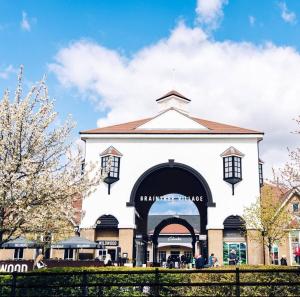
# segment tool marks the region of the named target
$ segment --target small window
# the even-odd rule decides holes
[[[263,164],[261,163],[259,163],[259,183],[262,188],[264,182],[263,179]]]
[[[120,157],[112,156],[105,156],[101,158],[101,166],[103,170],[109,170],[107,177],[110,178],[119,179],[119,170],[120,166],[119,165],[120,161]]]
[[[25,248],[16,248],[14,251],[14,259],[23,259],[24,249]]]
[[[151,261],[150,260],[150,251],[147,251],[147,262]]]
[[[68,249],[65,249],[64,252],[64,259],[71,260],[75,259],[74,258],[74,249],[70,249],[72,248]]]
[[[241,158],[236,156],[227,156],[229,157],[224,157],[224,180],[237,179],[242,179],[242,173],[241,162]]]
[[[299,212],[299,203],[293,203],[292,208],[293,206],[293,211],[294,213]]]

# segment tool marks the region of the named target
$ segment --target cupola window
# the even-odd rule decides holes
[[[100,154],[101,158],[101,163],[102,173],[104,176],[104,182],[109,185],[108,186],[108,194],[110,194],[111,183],[112,184],[119,180],[120,172],[120,161],[122,154],[112,146],[110,146],[110,147]]]
[[[233,147],[231,147],[221,154],[221,156],[223,159],[223,178],[224,180],[232,185],[232,195],[234,195],[234,185],[242,180],[242,157],[245,155]]]

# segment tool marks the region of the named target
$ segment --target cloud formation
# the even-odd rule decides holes
[[[61,84],[67,87],[75,87],[85,97],[89,97],[97,108],[107,111],[106,117],[98,119],[98,126],[102,126],[147,117],[157,113],[156,99],[173,88],[192,99],[190,108],[194,115],[211,120],[233,124],[247,128],[257,129],[266,133],[262,146],[261,157],[265,162],[267,175],[271,174],[271,165],[280,166],[287,160],[286,146],[293,147],[297,137],[291,133],[295,128],[293,120],[300,111],[300,86],[299,82],[300,72],[300,55],[294,48],[276,46],[270,43],[255,45],[251,43],[226,41],[220,42],[212,40],[199,27],[191,28],[180,22],[168,37],[140,50],[129,58],[114,50],[108,49],[101,45],[90,41],[82,40],[70,44],[58,52],[53,63],[49,65],[50,71],[54,72]]]
[[[223,17],[223,6],[227,4],[229,0],[197,0],[197,4],[196,11],[197,17],[196,21],[203,26],[209,30],[214,30],[218,28]]]
[[[254,16],[251,15],[248,17],[250,25],[253,27],[255,25],[256,19]]]
[[[29,20],[27,16],[27,14],[24,10],[22,13],[22,19],[20,23],[20,26],[23,31],[25,31],[30,32],[31,30],[31,26]]]
[[[14,68],[13,65],[9,64],[11,65],[9,65],[2,70],[1,69],[0,67],[0,78],[3,79],[8,79],[10,74],[15,73],[17,73],[17,69]]]
[[[286,23],[295,24],[296,24],[297,20],[296,14],[288,9],[287,6],[285,2],[280,2],[278,5],[281,11],[281,17]]]

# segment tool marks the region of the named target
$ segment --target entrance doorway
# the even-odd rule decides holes
[[[201,174],[191,167],[184,164],[174,162],[174,160],[169,160],[169,162],[160,164],[153,167],[146,171],[136,182],[131,193],[130,202],[126,205],[130,207],[135,207],[135,221],[136,227],[134,255],[136,259],[136,265],[141,266],[146,263],[147,255],[147,248],[148,236],[147,231],[149,210],[154,202],[161,199],[166,195],[173,193],[178,193],[194,203],[197,208],[199,213],[200,235],[207,235],[206,224],[207,226],[207,207],[215,207],[212,197],[210,189],[206,181]],[[196,238],[193,230],[193,241],[193,245],[195,246]],[[157,256],[155,256],[154,263],[157,263]],[[157,242],[155,242],[156,247],[157,249]],[[193,252],[196,251],[194,246]]]

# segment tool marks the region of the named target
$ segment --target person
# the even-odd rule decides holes
[[[104,261],[104,265],[107,266],[111,266],[112,264],[111,256],[108,252],[107,254]]]
[[[236,252],[233,248],[229,254],[229,265],[236,265],[238,260],[237,257]]]
[[[285,255],[282,255],[282,258],[280,260],[280,265],[285,266],[287,266],[287,260]]]
[[[186,257],[183,253],[183,255],[181,255],[180,260],[180,268],[185,268],[186,262]]]
[[[208,267],[214,267],[215,261],[216,263],[216,259],[213,252],[209,257],[208,262]]]
[[[196,260],[194,256],[193,256],[191,261],[192,265],[192,268],[195,268],[195,262]]]
[[[201,254],[196,258],[195,265],[196,265],[196,269],[200,269],[204,268],[205,264],[205,259]]]
[[[42,260],[44,259],[44,255],[43,254],[39,254],[36,258],[34,262],[34,263],[33,267],[36,268],[40,269],[43,268],[47,267],[47,266]]]
[[[297,264],[300,264],[300,249],[299,245],[298,245],[295,250],[294,252],[295,256],[295,260]]]

